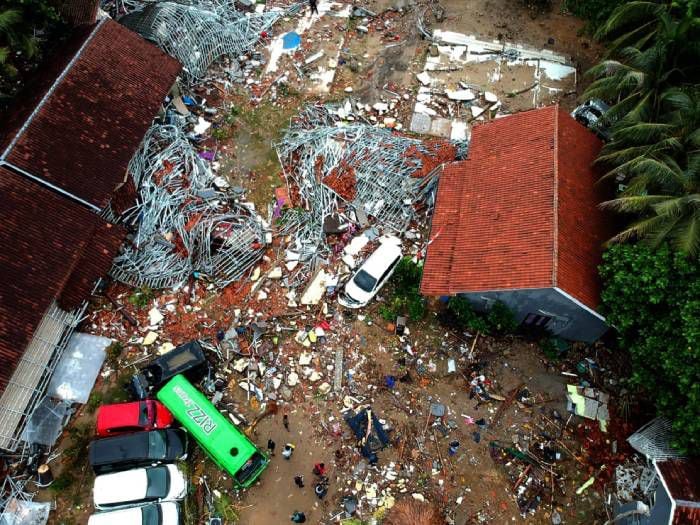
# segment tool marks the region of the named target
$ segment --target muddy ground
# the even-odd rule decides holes
[[[341,496],[354,492],[361,496],[360,515],[365,521],[382,512],[367,502],[367,489],[377,484],[379,502],[420,494],[447,512],[457,525],[472,523],[550,523],[552,509],[557,508],[567,524],[603,523],[602,484],[577,497],[573,490],[595,472],[595,468],[565,452],[553,498],[540,502],[537,511],[522,518],[513,493],[514,480],[507,476],[508,467],[491,459],[489,442],[512,444],[515,440],[535,439],[553,409],[565,415],[563,363],[549,365],[536,345],[518,338],[480,338],[474,346],[474,359],[467,359],[454,335],[473,343],[473,339],[441,324],[437,317],[442,305],[434,303],[426,320],[408,326],[412,334],[402,340],[388,331],[378,312],[379,302],[358,317],[348,316],[331,304],[329,342],[314,348],[314,364],[332,384],[332,371],[327,369],[338,347],[345,348],[345,368],[354,370],[356,407],[369,403],[391,430],[392,444],[381,453],[377,470],[358,454],[341,414],[350,387],[345,376],[343,393],[319,395],[317,385],[303,380],[287,402],[280,402],[279,413],[262,419],[250,435],[264,449],[269,437],[277,443],[277,454],[257,485],[241,494],[232,489],[230,481],[196,450],[187,464],[194,488],[184,508],[186,524],[204,524],[212,513],[225,514],[227,524],[268,525],[287,523],[293,510],[304,510],[310,523],[329,523],[340,511]],[[265,214],[275,189],[284,184],[272,144],[280,139],[290,119],[306,102],[341,100],[349,95],[370,105],[394,93],[416,95],[416,74],[422,70],[430,46],[415,30],[416,8],[407,0],[373,0],[357,3],[377,13],[403,8],[403,14],[391,14],[388,32],[399,36],[395,39],[381,31],[357,32],[358,20],[325,16],[314,22],[305,37],[309,53],[321,46],[328,55],[348,58],[336,71],[333,81],[325,88],[310,78],[296,79],[270,89],[251,103],[251,91],[237,86],[221,102],[233,118],[222,126],[225,133],[217,142],[221,171],[233,185],[247,189],[246,198]],[[534,15],[519,3],[511,0],[443,0],[446,18],[430,27],[476,35],[480,39],[503,39],[557,52],[570,58],[581,73],[597,59],[600,50],[582,33],[582,22],[563,12],[558,2],[550,13]],[[39,497],[57,501],[50,524],[85,523],[89,514],[91,477],[81,452],[91,436],[95,405],[124,398],[120,383],[127,379],[144,350],[136,344],[129,345],[107,366],[115,371],[98,383],[92,406],[82,408],[58,446],[63,455],[54,465],[54,473],[63,482]],[[232,310],[245,304],[272,316],[270,305],[255,304],[234,284],[222,294],[201,290],[199,296],[208,317],[174,321],[163,329],[162,339],[178,344],[190,337],[211,337],[218,328],[228,328]],[[479,444],[474,439],[475,428],[462,415],[493,421],[502,400],[479,405],[469,399],[466,379],[458,373],[447,374],[447,358],[456,359],[463,374],[480,361],[496,392],[503,397],[524,384],[537,403],[529,405],[515,402],[502,414],[500,423],[481,431]],[[126,343],[134,332],[111,307],[98,301],[84,331],[102,333]],[[261,408],[237,386],[242,378],[233,376],[228,386],[226,408],[253,420]],[[322,460],[329,467],[330,491],[322,502],[314,496],[312,466]],[[426,417],[431,402],[446,405],[450,424],[446,436]],[[277,349],[289,367],[304,349],[286,335]],[[407,126],[414,100],[401,98],[397,112]],[[321,317],[316,309],[293,315],[297,327]],[[564,95],[559,102],[570,110],[582,88],[580,81],[576,92]],[[398,477],[407,480],[404,492],[385,474],[391,464]],[[581,457],[579,442],[566,430],[561,438]],[[397,382],[393,388],[386,388],[385,376],[404,377],[408,371],[411,382]],[[292,17],[275,29],[279,34],[298,26],[300,19]],[[279,453],[286,442],[295,444],[294,456],[286,462]],[[292,483],[294,474],[304,474],[307,486],[301,490]],[[272,268],[280,247],[271,250],[263,267]],[[448,442],[459,440],[458,454],[448,457]],[[258,72],[263,87],[278,75]],[[435,371],[416,365],[416,357],[436,365]],[[293,70],[289,57],[281,57],[280,68]],[[282,427],[282,413],[289,414],[290,432]],[[210,489],[218,491],[210,499],[202,478]],[[123,302],[130,292],[121,288]],[[405,350],[410,343],[414,356]]]

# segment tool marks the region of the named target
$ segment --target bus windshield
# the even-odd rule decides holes
[[[241,432],[225,417],[221,414],[207,398],[182,375],[177,375],[162,387],[157,394],[158,398],[215,462],[232,476],[238,486],[247,487],[253,484],[269,463],[269,459]]]

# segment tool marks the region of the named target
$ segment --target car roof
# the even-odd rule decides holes
[[[145,431],[98,439],[89,444],[89,457],[92,465],[103,465],[130,459],[148,458],[149,452],[149,436],[152,432],[164,434],[165,430],[155,430],[153,431]]]
[[[121,472],[100,475],[96,476],[93,488],[93,497],[96,505],[100,505],[141,500],[146,497],[148,484],[147,475],[147,469],[143,468],[139,468]]]
[[[389,240],[387,240],[380,245],[363,263],[360,268],[376,278],[380,277],[382,273],[386,270],[390,263],[402,254],[401,246]]]
[[[135,401],[131,402],[103,405],[98,409],[97,419],[99,428],[108,427],[116,427],[138,425],[139,417],[140,404],[146,401]]]
[[[141,507],[135,507],[107,512],[101,512],[91,515],[88,521],[88,525],[120,525],[132,523],[132,524],[136,523],[140,524],[142,519],[142,514]]]

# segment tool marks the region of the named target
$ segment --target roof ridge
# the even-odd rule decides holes
[[[49,87],[46,92],[22,125],[0,156],[0,160],[5,160],[34,119],[55,91],[57,87],[61,84],[68,73],[82,55],[84,51],[95,36],[101,27],[109,18],[104,18],[98,22],[74,55]]]
[[[553,226],[552,231],[553,235],[552,244],[552,254],[553,258],[552,269],[552,286],[557,288],[558,270],[558,252],[559,248],[558,244],[559,222],[558,210],[559,204],[559,172],[558,168],[559,164],[559,124],[558,120],[559,110],[559,103],[554,105],[553,115],[554,113],[554,120],[553,169],[553,217],[552,221]]]

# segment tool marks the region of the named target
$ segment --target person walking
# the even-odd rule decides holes
[[[325,464],[323,463],[318,463],[314,465],[313,469],[313,473],[318,476],[325,476],[326,471]]]
[[[304,513],[299,511],[295,511],[292,515],[290,520],[294,523],[305,523],[306,521],[306,517]]]
[[[456,441],[456,440],[449,443],[449,448],[448,452],[450,456],[454,456],[457,452],[458,449],[460,445],[459,441]]]
[[[286,430],[289,431],[289,421],[288,416],[289,415],[285,414],[283,416],[283,425]]]
[[[267,446],[268,451],[270,451],[270,454],[271,456],[275,456],[275,450],[276,444],[272,439],[268,439]]]
[[[320,482],[315,485],[315,489],[314,490],[316,495],[319,499],[323,499],[326,495],[328,490],[328,484],[326,483]]]
[[[300,488],[304,488],[303,475],[295,475],[294,477],[294,481],[296,485]]]
[[[294,445],[287,443],[284,448],[282,454],[284,458],[284,459],[289,460],[291,457],[294,449]]]
[[[319,14],[318,8],[317,5],[317,0],[309,0],[310,12],[311,15],[315,14]]]

